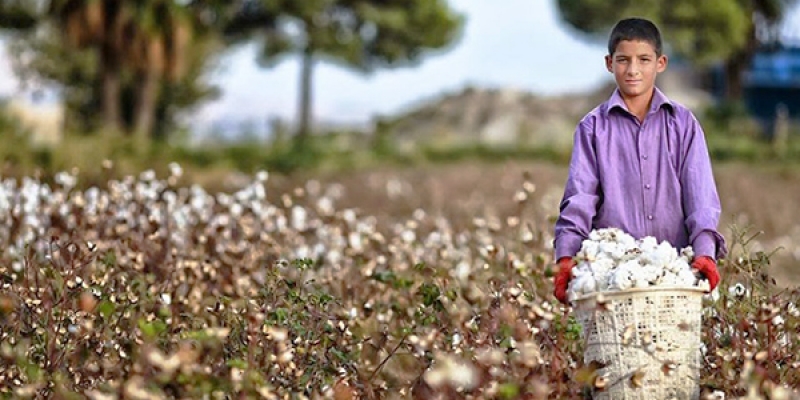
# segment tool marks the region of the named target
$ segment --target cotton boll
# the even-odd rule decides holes
[[[658,244],[655,238],[650,236],[643,238],[642,239],[638,247],[645,253],[651,253],[657,248]]]
[[[571,274],[573,278],[579,278],[583,276],[591,273],[586,264],[585,263],[581,263],[576,266],[571,270]]]
[[[599,291],[605,291],[609,289],[609,279],[610,271],[594,271],[594,279],[596,283],[596,289]]]
[[[568,283],[568,286],[567,291],[570,292],[577,292],[579,287],[580,287],[583,280],[583,276],[582,274],[578,275],[573,274],[573,276]],[[574,268],[573,271],[574,273]]]
[[[654,281],[661,276],[660,272],[662,269],[655,266],[651,264],[652,265],[647,265],[641,266],[638,274],[641,279],[645,281],[650,282]]]
[[[581,249],[577,256],[579,263],[573,270],[574,282],[569,288],[570,297],[597,291],[624,290],[635,287],[642,288],[657,286],[676,286],[687,287],[695,285],[697,280],[694,276],[689,265],[693,253],[690,246],[679,251],[666,241],[660,243],[653,237],[646,237],[636,240],[618,228],[606,228],[591,231],[588,239],[583,241]]]
[[[631,271],[625,270],[618,270],[610,275],[609,279],[609,283],[608,287],[613,290],[624,290],[629,288],[632,286],[632,282]]]
[[[587,294],[594,293],[597,289],[595,280],[589,276],[587,276],[583,281],[582,293]]]
[[[600,244],[595,242],[588,241],[584,241],[582,248],[579,254],[578,253],[579,258],[584,259],[589,261],[593,261],[597,258],[600,251]]]
[[[605,258],[605,259],[598,260],[592,263],[592,270],[597,271],[610,271],[615,268],[616,262],[612,259]]]
[[[622,277],[622,279],[619,279],[615,284],[615,289],[620,290],[626,290],[632,288],[634,285],[634,283],[630,276],[626,276],[628,277]]]
[[[643,251],[642,257],[647,261],[645,262],[659,268],[663,268],[671,262],[675,258],[676,252],[667,242],[662,242],[662,243],[654,247],[648,251]]]
[[[612,259],[619,260],[623,259],[625,257],[627,250],[624,246],[620,246],[619,244],[615,243],[607,248],[607,253]]]
[[[684,263],[680,260],[673,260],[664,267],[665,271],[667,271],[667,273],[676,274],[683,269]]]
[[[591,242],[598,242],[602,240],[603,240],[604,230],[600,229],[601,230],[594,230],[590,232],[588,240]]]
[[[678,277],[676,275],[672,274],[667,274],[661,280],[660,279],[659,286],[680,286],[680,281]],[[685,286],[691,286],[691,284],[687,285],[682,285]]]
[[[593,282],[594,282],[591,276],[585,274],[581,274],[576,277],[570,281],[568,288],[569,297],[572,299],[578,296],[589,293],[594,292]]]
[[[690,246],[684,247],[686,248],[681,249],[681,258],[683,258],[687,263],[691,261],[695,255],[692,247]]]
[[[650,283],[646,280],[639,278],[634,282],[633,283],[633,287],[636,288],[646,288],[650,286]]]
[[[630,260],[619,264],[620,265],[616,268],[621,271],[627,271],[632,274],[641,275],[643,269],[637,260]]]
[[[638,280],[641,273],[641,269],[637,261],[633,260],[620,263],[618,267],[609,272],[608,277],[608,287],[614,290],[623,290],[632,287],[637,280]]]
[[[691,286],[695,284],[697,280],[696,276],[688,269],[682,269],[677,275],[677,281],[682,284],[687,286]]]
[[[635,239],[631,236],[626,234],[621,237],[618,241],[623,247],[628,248],[637,248],[638,246]]]

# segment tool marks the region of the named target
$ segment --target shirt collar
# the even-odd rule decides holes
[[[670,99],[658,88],[654,88],[654,92],[649,112],[653,112],[664,106],[671,111],[674,111],[674,105]],[[612,109],[619,108],[627,112],[630,112],[624,102],[624,101],[618,88],[616,88],[607,102],[607,106],[605,110],[606,117]]]

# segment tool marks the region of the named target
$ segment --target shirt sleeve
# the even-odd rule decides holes
[[[708,256],[716,259],[723,258],[727,255],[727,248],[725,240],[718,230],[718,225],[721,213],[721,207],[704,133],[699,123],[690,112],[688,119],[687,131],[683,149],[685,156],[680,175],[681,183],[683,190],[683,205],[685,212],[685,224],[689,234],[689,240],[696,256]]]
[[[594,130],[592,120],[588,118],[581,121],[574,134],[574,141],[568,176],[563,197],[560,204],[560,213],[555,225],[555,237],[554,243],[556,260],[566,256],[570,257],[575,256],[580,249],[583,241],[587,238],[591,230],[593,220],[597,212],[597,207],[600,197],[599,177],[594,140]]]

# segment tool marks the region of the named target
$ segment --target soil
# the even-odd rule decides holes
[[[466,160],[466,162],[408,167],[390,167],[354,172],[270,179],[273,193],[280,193],[313,178],[324,184],[336,182],[344,188],[342,197],[338,202],[339,207],[357,208],[362,212],[386,221],[407,219],[417,208],[447,217],[456,228],[468,227],[475,214],[495,215],[501,218],[515,214],[519,208],[513,197],[522,187],[524,173],[530,174],[530,181],[537,186],[531,198],[545,225],[557,215],[559,202],[567,172],[567,166],[541,162],[526,162],[487,163]],[[777,280],[786,286],[800,285],[800,274],[796,267],[800,264],[800,208],[797,203],[800,198],[800,167],[755,165],[738,163],[715,163],[714,170],[723,208],[720,231],[731,243],[736,232],[746,229],[747,237],[758,234],[749,246],[752,251],[776,252],[771,258],[772,262],[769,270]]]

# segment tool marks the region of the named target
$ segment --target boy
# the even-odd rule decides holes
[[[638,18],[619,20],[610,34],[606,67],[614,76],[617,87],[609,99],[587,114],[577,125],[568,178],[555,227],[555,254],[559,269],[555,279],[555,297],[567,305],[567,289],[574,263],[573,259],[592,230],[609,227],[619,228],[637,238],[653,236],[660,242],[665,240],[675,247],[682,248],[691,245],[696,253],[691,266],[709,281],[712,291],[720,281],[715,261],[727,254],[726,242],[717,229],[721,209],[703,131],[695,117],[687,108],[668,99],[655,85],[656,76],[667,68],[667,57],[663,54],[660,32],[652,22]]]

